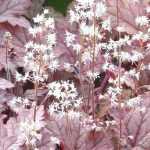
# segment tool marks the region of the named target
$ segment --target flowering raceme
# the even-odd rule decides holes
[[[32,36],[33,37],[33,41],[30,41],[25,45],[26,49],[27,52],[24,61],[25,59],[25,65],[28,69],[29,72],[34,71],[32,72],[33,78],[31,75],[28,79],[32,81],[35,79],[38,81],[43,81],[47,79],[47,71],[48,69],[52,71],[53,73],[59,67],[59,63],[57,59],[55,57],[53,50],[56,44],[56,37],[54,29],[54,20],[51,16],[47,16],[48,14],[48,10],[45,10],[43,14],[38,15],[32,20],[37,24],[35,27],[31,28],[29,28],[29,32]],[[37,42],[35,42],[39,40],[37,39],[40,38],[40,40],[43,40],[43,43]]]
[[[54,96],[56,98],[49,107],[49,112],[52,113],[60,113],[60,115],[61,115],[66,112],[73,110],[75,110],[79,108],[81,103],[82,103],[82,98],[78,98],[78,93],[73,83],[69,83],[69,81],[62,81],[58,82],[53,82],[48,85],[49,89],[48,95],[50,96]]]

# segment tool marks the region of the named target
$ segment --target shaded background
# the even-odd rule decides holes
[[[58,12],[64,15],[65,16],[67,12],[67,9],[69,5],[73,0],[45,0],[44,6],[50,6],[56,10]]]

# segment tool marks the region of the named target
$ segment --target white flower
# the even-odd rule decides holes
[[[75,40],[75,34],[73,34],[70,32],[66,31],[65,36],[66,36],[65,41],[68,47],[73,46],[71,45],[75,45],[73,43]]]
[[[78,55],[80,53],[81,49],[81,45],[79,44],[73,44],[72,47],[73,45],[73,49]]]
[[[5,32],[3,36],[5,40],[9,40],[7,39],[11,40],[12,38],[12,34],[9,32]]]
[[[52,137],[50,138],[52,143],[56,144],[60,144],[60,140],[59,139],[55,137]]]
[[[150,6],[149,6],[146,8],[146,12],[149,13],[150,13]]]
[[[132,36],[132,40],[140,40],[147,41],[149,39],[149,35],[140,31],[139,32],[135,34]]]
[[[149,23],[149,19],[145,16],[140,16],[136,17],[136,20],[135,21],[137,25],[141,26],[145,26],[146,24],[146,27]]]
[[[76,118],[80,118],[81,114],[80,112],[76,112],[72,110],[71,109],[68,113],[68,116],[73,119]]]
[[[27,98],[17,97],[13,97],[13,99],[8,103],[11,108],[16,112],[18,112],[20,107],[25,107],[30,105],[31,104],[29,100]]]
[[[92,62],[92,57],[90,51],[85,51],[82,55],[81,59],[84,64],[86,64]]]
[[[64,63],[64,67],[66,71],[71,72],[73,72],[73,69],[72,64],[68,63]]]
[[[49,9],[44,9],[43,13],[46,14],[50,13],[49,12]]]
[[[87,74],[86,74],[89,79],[94,80],[98,77],[99,77],[99,72],[96,72],[88,71]]]
[[[80,26],[80,30],[81,34],[85,35],[89,35],[91,32],[90,33],[91,29],[89,25],[88,27],[85,23],[82,23]]]
[[[108,19],[103,21],[102,24],[102,28],[105,30],[111,31],[112,27],[111,29],[111,21],[109,17]]]
[[[74,11],[70,10],[69,13],[70,16],[69,21],[70,23],[77,22],[78,22],[80,18],[79,14],[75,13]]]
[[[125,28],[123,26],[119,26],[115,29],[119,32],[125,32]]]
[[[19,128],[21,132],[20,138],[21,137],[23,137],[25,140],[27,144],[32,143],[34,146],[37,140],[41,140],[42,136],[39,132],[40,128],[41,130],[41,126],[39,126],[37,122],[32,121],[28,120],[26,120],[21,122],[20,123],[20,128]]]
[[[49,112],[52,113],[64,113],[64,114],[69,111],[79,107],[81,103],[82,99],[80,98],[78,98],[78,93],[73,83],[71,83],[68,81],[64,81],[56,82],[57,81],[50,83],[48,86],[49,90],[48,95],[50,96],[54,96],[56,98],[49,107]]]
[[[126,106],[133,108],[140,107],[141,105],[141,99],[142,98],[139,97],[131,99],[126,102]]]
[[[27,64],[31,59],[32,61],[34,57],[33,54],[34,56],[33,52],[27,52],[25,58],[24,56],[24,60]]]
[[[122,61],[131,61],[131,57],[130,53],[122,51],[120,54],[120,57]],[[117,53],[117,55],[118,55],[118,54]],[[117,56],[116,55],[116,57],[117,57]]]
[[[39,13],[37,16],[33,18],[34,23],[43,23],[45,20],[44,14],[39,15]]]
[[[54,71],[58,69],[59,65],[59,64],[58,60],[52,60],[50,63],[48,68],[53,72]]]
[[[16,75],[15,73],[16,77],[15,75],[16,81],[20,82],[21,81],[25,82],[28,78],[29,77],[29,73],[27,71],[24,76],[16,71]]]
[[[109,87],[107,92],[111,95],[115,94],[113,95],[121,94],[122,89],[118,87],[113,88],[115,87]]]
[[[15,75],[16,81],[22,81],[23,77],[22,74],[21,74],[16,71],[16,77]]]
[[[102,2],[98,2],[97,4],[96,2],[96,13],[95,11],[96,17],[100,17],[105,14],[107,9],[106,5]]]
[[[134,62],[136,62],[144,58],[143,54],[139,52],[135,51],[132,51],[131,61]]]
[[[51,45],[55,45],[56,43],[56,34],[54,33],[52,34],[48,34],[47,37],[47,43]]]
[[[82,35],[88,36],[92,37],[93,36],[101,37],[99,31],[98,32],[98,27],[95,27],[94,24],[90,26],[85,24],[86,23],[82,23],[80,26],[80,31]]]
[[[42,28],[40,27],[33,27],[35,28],[30,27],[29,29],[29,33],[34,37],[36,37],[37,34],[42,32]]]
[[[76,0],[78,3],[79,4],[84,8],[86,8],[93,5],[94,1],[95,0]]]
[[[133,135],[129,135],[128,138],[132,140],[134,139],[134,136]]]
[[[146,65],[143,65],[141,69],[143,70],[147,69],[145,70],[150,70],[150,63]]]
[[[45,22],[44,22],[46,27],[49,28],[54,29],[54,23],[55,25],[54,18],[50,17],[46,19]]]
[[[30,41],[26,43],[25,46],[26,49],[29,49],[34,47],[34,45],[33,41]]]
[[[30,104],[30,101],[26,98],[23,99],[23,104],[26,106]]]

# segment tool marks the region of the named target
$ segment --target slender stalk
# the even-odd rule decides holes
[[[36,121],[36,117],[37,105],[37,94],[38,84],[36,80],[34,84],[35,90],[35,104],[34,109],[33,120]]]
[[[94,19],[96,19],[95,12],[95,7],[93,8],[94,10],[93,9],[94,13],[94,17],[93,19],[94,31],[93,44],[92,59],[92,73],[94,77],[94,70],[95,58],[95,54],[96,40],[95,30],[96,26],[95,28],[96,24],[96,20]],[[94,80],[92,80],[92,110],[93,120],[95,117],[95,104],[94,89]]]
[[[118,150],[121,150],[121,145],[122,131],[122,118],[120,117],[122,117],[121,113],[122,115],[122,111],[121,108],[122,110],[121,106],[121,102],[119,98],[119,115],[120,113],[119,122],[119,141]],[[121,87],[121,61],[120,54],[121,52],[119,47],[118,50],[118,61],[119,65],[118,80],[118,86],[120,90]],[[116,4],[117,14],[117,26],[119,26],[119,2],[120,1],[116,0]],[[118,40],[120,37],[120,33],[119,31]]]
[[[81,49],[78,55],[79,65],[79,77],[80,81],[81,93],[83,97],[83,99],[84,99],[86,95],[85,95],[83,86],[83,82],[82,77],[83,72],[82,69],[83,71],[82,66],[82,57],[81,59],[83,48],[84,48],[83,41],[84,43],[83,39],[84,40],[82,36],[83,35],[80,35],[80,39],[79,42],[80,40]],[[85,107],[85,111],[88,111],[89,103],[89,99],[87,103],[85,101],[85,106],[84,104]]]
[[[9,80],[9,73],[8,60],[8,42],[9,42],[7,38],[5,45],[6,45],[6,54],[5,58],[6,62],[6,79]]]

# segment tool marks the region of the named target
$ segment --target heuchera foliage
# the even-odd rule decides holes
[[[68,9],[66,17],[56,14],[53,9],[40,7],[45,1],[17,0],[0,0],[0,150],[150,150],[150,49],[150,5],[148,0],[74,0]]]

